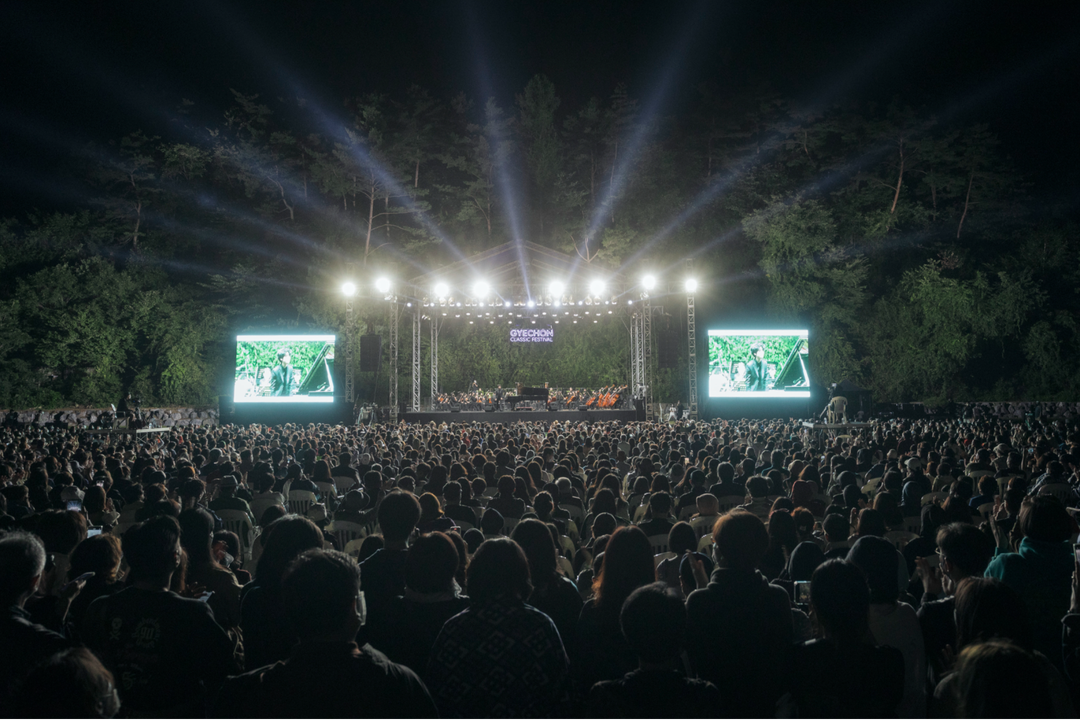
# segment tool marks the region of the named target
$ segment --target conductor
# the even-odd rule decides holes
[[[297,389],[296,379],[291,366],[291,353],[289,348],[281,348],[277,354],[279,364],[273,368],[271,378],[271,396],[289,396],[295,393]]]

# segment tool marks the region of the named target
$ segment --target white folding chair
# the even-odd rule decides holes
[[[305,516],[312,505],[317,502],[317,498],[313,492],[304,490],[291,490],[288,495],[288,509],[290,513]]]
[[[369,529],[367,525],[346,521],[342,521],[334,520],[329,528],[338,543],[338,547],[344,552],[350,552],[346,550],[353,541],[357,540],[361,540],[367,536]],[[358,544],[355,548],[358,555]]]
[[[652,548],[654,556],[669,552],[668,543],[668,534],[658,534],[649,537],[648,539]]]
[[[721,514],[725,513],[745,503],[746,499],[745,496],[739,495],[732,495],[718,498],[719,510]]]
[[[252,545],[256,535],[255,530],[247,513],[242,510],[234,510],[223,509],[214,511],[222,520],[224,528],[236,534],[239,539],[242,557],[245,564],[250,562]]]

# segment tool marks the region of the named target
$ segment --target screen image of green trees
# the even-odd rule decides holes
[[[732,363],[745,362],[750,359],[750,347],[755,344],[760,344],[764,349],[766,362],[778,366],[782,365],[798,341],[798,336],[715,336],[709,335],[709,361],[710,375],[729,371]]]
[[[237,341],[237,350],[235,379],[247,378],[252,380],[262,368],[272,368],[278,364],[277,354],[281,348],[289,348],[291,355],[291,366],[301,371],[301,377],[306,374],[324,347],[333,344],[322,341]],[[332,348],[329,354],[332,358],[333,353]]]

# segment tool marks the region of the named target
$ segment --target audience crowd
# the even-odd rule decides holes
[[[0,713],[24,717],[1073,717],[1080,683],[1080,570],[1074,551],[1080,502],[1080,419],[1073,415],[1018,416],[989,409],[967,419],[879,420],[846,432],[822,432],[792,420],[471,423],[184,428],[137,437],[93,435],[84,428],[5,425],[0,432]]]

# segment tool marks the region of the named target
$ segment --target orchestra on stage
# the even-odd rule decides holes
[[[551,388],[546,384],[541,387],[527,387],[520,383],[512,387],[504,388],[500,385],[493,389],[483,389],[474,381],[468,390],[439,393],[434,400],[434,410],[454,411],[510,411],[525,410],[542,411],[579,410],[583,409],[594,410],[624,409],[633,407],[627,385],[610,385],[596,389],[574,388]]]

